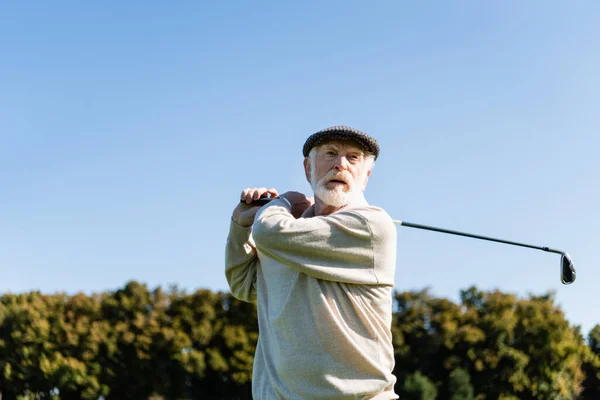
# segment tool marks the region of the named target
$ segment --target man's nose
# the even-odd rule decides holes
[[[347,170],[349,163],[347,159],[344,155],[340,155],[342,156],[338,156],[336,160],[335,167],[338,170]]]

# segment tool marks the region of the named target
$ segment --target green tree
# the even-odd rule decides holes
[[[586,347],[577,329],[570,326],[559,307],[554,304],[553,295],[531,296],[527,299],[519,299],[514,295],[497,291],[483,292],[472,287],[461,292],[461,304],[455,304],[448,300],[435,298],[426,291],[396,294],[397,311],[393,321],[393,330],[396,361],[395,373],[401,383],[412,371],[420,371],[436,383],[441,398],[450,398],[449,381],[452,371],[461,367],[469,374],[474,393],[487,398],[552,399],[572,399],[581,392],[583,376],[581,355]]]
[[[106,393],[107,388],[101,386],[96,375],[100,366],[92,360],[97,343],[89,333],[95,327],[92,322],[94,310],[94,301],[83,294],[70,297],[63,294],[43,295],[37,292],[27,294],[2,296],[0,310],[0,368],[4,373],[0,381],[0,391],[6,399],[21,396],[41,396],[48,399],[60,388],[60,399],[96,399],[101,395]]]
[[[516,309],[517,323],[514,332],[515,343],[514,348],[527,355],[528,361],[524,369],[524,373],[529,379],[529,383],[523,392],[525,398],[538,399],[572,399],[578,396],[582,390],[583,376],[581,355],[585,347],[585,343],[578,330],[570,326],[561,309],[555,305],[553,293],[541,296],[532,296],[528,299],[519,302]]]
[[[437,389],[433,382],[418,371],[407,376],[400,390],[400,398],[408,400],[435,400],[437,396]]]
[[[229,294],[218,293],[211,299],[215,313],[212,317],[213,335],[202,345],[206,352],[206,373],[201,381],[194,381],[194,396],[210,399],[218,399],[227,398],[233,400],[240,400],[251,399],[251,383],[254,355],[258,338],[258,326],[256,308],[255,304],[239,301]]]
[[[584,353],[583,358],[583,370],[585,375],[585,379],[583,383],[583,391],[581,395],[581,399],[586,400],[593,400],[600,399],[600,325],[595,325],[588,335],[588,342],[589,346]]]
[[[469,373],[465,370],[461,368],[456,368],[451,374],[449,378],[449,386],[448,391],[450,396],[449,399],[452,400],[473,400],[473,388],[470,382],[470,378]]]
[[[151,381],[154,361],[153,356],[153,335],[158,331],[158,325],[151,295],[147,287],[135,281],[131,281],[122,289],[104,295],[101,304],[101,318],[110,326],[98,351],[98,357],[104,367],[100,372],[100,381],[111,389],[106,399],[124,399],[145,398],[153,394],[156,383]]]
[[[202,290],[189,294],[173,288],[166,292],[159,288],[150,291],[146,285],[131,280],[118,291],[87,295],[80,293],[70,296],[63,293],[45,295],[38,292],[0,295],[0,392],[3,400],[30,399],[51,399],[55,400],[153,398],[250,400],[253,359],[258,337],[256,305],[238,301],[229,294]],[[559,307],[555,305],[552,293],[520,299],[514,295],[497,291],[484,292],[472,287],[462,291],[460,303],[432,296],[428,290],[395,294],[395,309],[392,327],[396,364],[394,372],[398,379],[396,390],[403,398],[484,399],[600,399],[600,326],[594,327],[585,341],[578,328],[570,326]]]
[[[414,371],[429,371],[435,368],[439,360],[439,352],[440,344],[431,328],[431,317],[432,313],[431,306],[432,299],[428,289],[421,290],[423,291],[395,293],[396,311],[393,316],[392,331],[395,356],[395,365],[394,374],[397,378],[396,390],[400,389],[399,385]]]
[[[595,354],[599,356],[600,356],[600,325],[595,325],[588,335],[588,343],[591,351]]]

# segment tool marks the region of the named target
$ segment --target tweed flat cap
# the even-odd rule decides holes
[[[325,142],[333,140],[347,140],[355,142],[366,151],[372,153],[376,160],[379,154],[379,145],[376,139],[354,128],[347,126],[333,126],[319,131],[308,137],[303,147],[303,154],[306,158],[313,147],[317,146]]]

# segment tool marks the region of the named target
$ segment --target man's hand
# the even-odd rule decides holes
[[[252,225],[256,214],[261,207],[262,206],[253,206],[250,204],[253,200],[257,200],[261,198],[270,196],[273,197],[277,197],[278,193],[276,189],[256,188],[247,188],[242,191],[241,196],[241,202],[236,207],[233,212],[232,218],[239,226],[248,227]]]
[[[299,218],[303,214],[305,210],[315,203],[313,198],[307,198],[303,193],[293,191],[289,191],[281,195],[285,198],[290,202],[292,208],[291,213],[295,218]]]

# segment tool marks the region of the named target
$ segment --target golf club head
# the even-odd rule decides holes
[[[575,269],[574,264],[570,257],[567,253],[562,253],[561,258],[561,264],[560,268],[561,282],[566,285],[568,285],[574,282],[576,278],[576,273]]]

